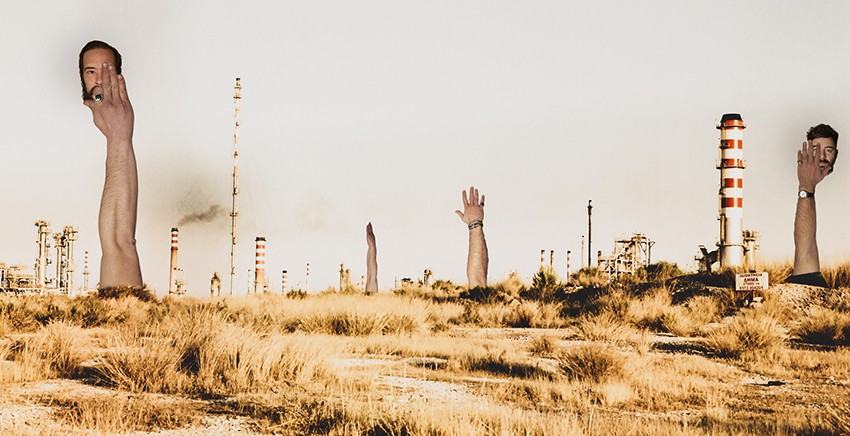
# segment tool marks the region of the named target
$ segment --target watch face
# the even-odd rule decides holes
[[[799,196],[799,198],[803,198],[814,197],[813,193],[809,193],[806,191],[800,190],[798,194]]]

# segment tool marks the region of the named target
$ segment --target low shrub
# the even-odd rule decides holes
[[[608,348],[595,344],[565,349],[557,357],[558,363],[568,379],[598,384],[623,377],[624,372],[624,359]]]

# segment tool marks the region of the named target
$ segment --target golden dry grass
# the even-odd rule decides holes
[[[101,384],[115,393],[113,399],[62,395],[0,396],[1,401],[26,402],[29,397],[52,410],[52,419],[75,431],[116,433],[199,426],[202,418],[214,414],[245,417],[248,431],[282,434],[418,434],[437,435],[520,434],[828,434],[847,430],[846,384],[850,381],[850,351],[842,345],[846,315],[837,304],[805,316],[769,296],[760,307],[728,311],[723,295],[695,295],[673,305],[675,289],[661,285],[636,291],[620,283],[563,301],[514,300],[500,303],[411,294],[364,297],[331,293],[298,299],[270,296],[205,300],[186,298],[144,302],[128,295],[117,298],[0,297],[0,385],[5,389],[32,389],[29,381],[72,379]],[[502,284],[502,293],[519,295],[524,285],[513,279]],[[838,346],[824,349],[797,348],[800,342]],[[23,428],[0,425],[0,432],[23,434]],[[759,380],[780,380],[780,387],[761,385]]]
[[[784,349],[784,334],[782,326],[779,320],[771,314],[753,310],[746,310],[739,316],[734,318],[727,323],[708,332],[706,344],[709,350],[718,356],[723,357],[750,359],[769,359],[778,356]]]
[[[828,309],[817,309],[812,311],[809,315],[801,319],[791,333],[801,340],[809,343],[827,345],[842,345],[846,346],[850,345],[850,313],[843,313]]]

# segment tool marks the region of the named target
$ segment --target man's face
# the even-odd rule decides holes
[[[86,91],[85,100],[93,99],[93,94],[102,92],[100,88],[102,81],[101,73],[103,62],[113,65],[117,62],[112,51],[104,48],[95,48],[85,52],[83,56],[83,79]]]
[[[828,168],[831,174],[832,170],[838,151],[832,138],[816,138],[812,140],[812,146],[817,146],[820,154],[820,164],[821,168]]]

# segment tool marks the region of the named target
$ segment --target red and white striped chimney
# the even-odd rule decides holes
[[[720,131],[720,161],[717,167],[720,171],[719,209],[720,233],[718,254],[721,268],[726,267],[739,267],[743,265],[744,259],[743,220],[743,171],[745,167],[743,156],[743,131],[746,127],[740,114],[728,113],[722,116],[720,123],[717,127]]]
[[[282,273],[282,294],[286,295],[287,281],[287,270],[283,270]]]
[[[266,243],[265,237],[257,237],[256,241],[255,264],[254,293],[265,292],[265,265]]]
[[[176,284],[177,280],[178,262],[178,228],[174,227],[171,230],[170,268],[168,292],[172,294],[177,291]]]

